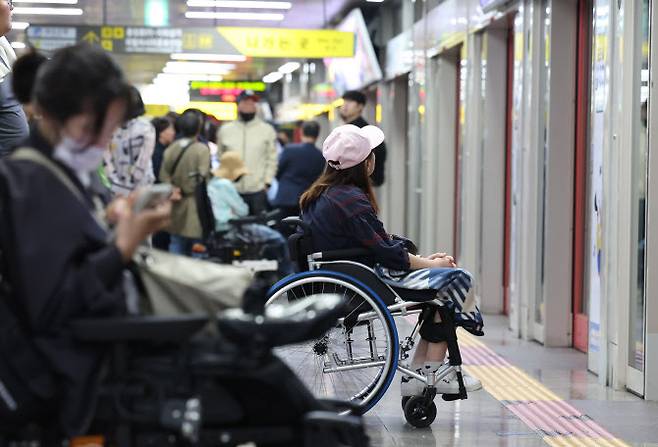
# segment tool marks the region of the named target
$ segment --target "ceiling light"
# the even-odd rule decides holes
[[[243,55],[219,54],[210,54],[178,53],[174,53],[170,55],[171,59],[177,60],[200,61],[216,61],[239,62],[243,62],[247,60],[247,57]]]
[[[366,0],[367,2],[376,3],[381,3],[385,1],[383,0]]]
[[[185,17],[191,19],[209,19],[240,20],[263,21],[284,21],[284,15],[276,13],[259,13],[237,12],[205,12],[187,11]]]
[[[283,74],[287,74],[291,73],[300,68],[300,63],[296,62],[289,62],[279,67],[278,72],[282,73]]]
[[[29,27],[30,24],[28,22],[24,22],[12,21],[12,29],[15,30],[24,30]]]
[[[11,42],[11,44],[12,48],[17,49],[22,49],[26,48],[26,44],[22,42],[14,41],[16,42]]]
[[[15,4],[22,3],[30,3],[51,4],[62,4],[73,5],[78,4],[78,0],[13,0],[14,5]]]
[[[76,16],[83,15],[83,10],[79,8],[57,8],[35,7],[16,7],[12,10],[14,15],[53,15],[72,16]]]
[[[187,0],[187,6],[190,7],[225,8],[260,9],[278,9],[287,10],[292,8],[292,2],[272,1],[249,1],[231,0],[227,1],[217,0]]]
[[[172,61],[168,61],[162,72],[169,73],[193,74],[197,73],[202,74],[226,74],[236,67],[234,64],[211,63],[203,62],[194,62]]]
[[[277,71],[278,72],[272,72],[262,78],[263,82],[268,83],[273,83],[279,81],[283,76],[283,74]]]

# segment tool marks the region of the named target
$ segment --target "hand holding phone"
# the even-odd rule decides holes
[[[139,191],[133,205],[133,212],[138,213],[146,209],[154,208],[169,199],[173,191],[173,187],[168,184],[156,184]]]

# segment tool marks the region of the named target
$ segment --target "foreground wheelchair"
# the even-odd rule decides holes
[[[467,398],[461,367],[462,361],[456,335],[456,325],[451,310],[431,304],[437,297],[434,290],[413,290],[392,287],[382,281],[370,267],[349,259],[357,259],[368,254],[367,250],[358,249],[318,252],[313,251],[310,228],[299,218],[286,218],[284,222],[302,229],[288,239],[291,255],[298,265],[299,272],[280,281],[270,289],[267,305],[290,303],[317,293],[329,293],[342,295],[349,307],[336,324],[317,339],[276,349],[277,354],[305,383],[316,396],[337,398],[351,401],[360,415],[367,412],[384,396],[397,370],[420,381],[425,385],[422,395],[402,398],[402,405],[406,420],[415,427],[427,427],[435,420],[437,411],[434,401],[437,382],[456,374],[460,391],[455,394],[443,394],[442,398],[447,401]],[[423,326],[429,321],[437,309],[443,320],[440,324],[442,337],[448,344],[449,361],[436,372],[424,376],[404,365]],[[410,335],[399,339],[395,318],[419,316]]]
[[[285,364],[272,354],[273,347],[316,339],[334,325],[343,305],[341,296],[324,295],[297,302],[290,306],[274,306],[255,316],[238,309],[226,311],[212,324],[207,316],[153,317],[127,317],[112,319],[77,321],[72,328],[73,335],[83,344],[109,347],[111,352],[102,384],[98,393],[98,403],[89,432],[99,436],[76,441],[71,445],[94,445],[122,447],[159,446],[234,446],[250,443],[260,446],[366,447],[368,442],[359,417],[341,414],[351,412],[351,403],[334,400],[320,400],[311,394]],[[57,428],[52,426],[53,414],[45,414],[23,427],[0,424],[0,447],[65,445]],[[209,328],[220,331],[220,337],[200,336]]]

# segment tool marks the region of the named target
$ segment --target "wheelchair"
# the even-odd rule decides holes
[[[75,321],[71,328],[73,336],[84,344],[105,347],[109,353],[94,415],[89,432],[98,435],[64,442],[58,428],[49,426],[53,414],[45,415],[24,426],[7,427],[0,422],[0,447],[75,445],[100,445],[106,447],[187,446],[236,446],[251,442],[259,447],[335,447],[339,446],[368,447],[368,440],[359,416],[351,415],[353,404],[339,400],[319,399],[311,394],[285,364],[272,354],[272,348],[317,338],[334,325],[343,305],[341,296],[324,295],[297,302],[290,306],[272,306],[261,315],[248,314],[239,308],[226,311],[217,319],[220,338],[200,336],[210,325],[208,315],[193,315],[170,317],[126,317]]]
[[[371,268],[355,260],[367,256],[366,249],[355,249],[319,252],[313,252],[310,229],[300,218],[284,218],[285,223],[300,229],[288,239],[292,259],[298,264],[299,272],[276,283],[269,291],[267,305],[291,303],[317,293],[329,293],[342,295],[347,303],[348,309],[334,326],[317,339],[276,349],[277,354],[303,381],[316,396],[336,398],[352,402],[358,414],[363,414],[375,406],[387,391],[397,371],[421,381],[425,386],[422,395],[401,398],[405,418],[410,425],[421,428],[429,426],[436,418],[437,409],[434,400],[437,393],[435,384],[456,372],[459,388],[458,394],[442,394],[443,400],[450,401],[467,398],[461,367],[462,361],[458,344],[454,316],[449,309],[431,304],[436,298],[436,292],[431,290],[414,290],[392,287],[382,281]],[[441,333],[448,345],[449,362],[426,377],[405,366],[423,325],[433,317],[435,309],[441,315]],[[395,319],[417,315],[418,319],[410,335],[400,340]]]
[[[256,215],[229,220],[230,229],[223,232],[218,232],[213,229],[205,232],[203,247],[207,259],[214,262],[237,265],[250,269],[254,272],[269,271],[276,271],[279,266],[277,244],[267,240],[255,240],[250,230],[250,225],[256,224],[266,226],[272,229],[280,222],[280,214],[277,210]]]

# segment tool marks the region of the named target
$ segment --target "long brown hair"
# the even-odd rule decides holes
[[[299,204],[302,210],[307,208],[332,186],[347,185],[355,186],[361,189],[367,196],[375,212],[378,213],[379,209],[368,173],[366,163],[375,155],[371,152],[368,158],[356,166],[342,170],[335,169],[328,165],[323,173],[310,187],[301,197]]]

